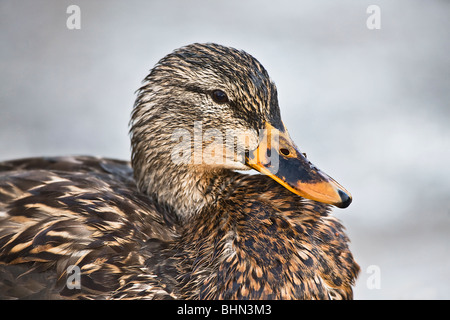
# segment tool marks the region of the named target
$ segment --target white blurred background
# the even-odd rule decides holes
[[[290,1],[239,1],[172,1],[0,0],[0,160],[36,156],[81,154],[130,159],[128,121],[135,97],[134,93],[149,70],[159,59],[176,48],[194,42],[214,42],[243,49],[256,57],[266,68],[277,85],[282,116],[294,140],[315,164],[340,182],[353,194],[354,202],[348,209],[333,211],[343,222],[352,241],[351,248],[362,269],[355,290],[355,299],[450,299],[450,2],[445,0],[361,1],[326,0]],[[81,30],[69,30],[66,26],[67,6],[77,4],[81,10]],[[370,15],[365,11],[373,3],[381,8],[381,30],[369,30],[365,24]],[[379,283],[373,281],[379,272]]]

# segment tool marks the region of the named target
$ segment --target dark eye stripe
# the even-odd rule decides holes
[[[214,90],[211,95],[213,100],[217,103],[221,103],[219,104],[225,103],[229,101],[227,96],[226,93],[221,90]]]

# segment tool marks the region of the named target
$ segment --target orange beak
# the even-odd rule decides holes
[[[292,192],[303,197],[320,202],[330,204],[340,208],[345,208],[349,206],[352,201],[351,194],[337,182],[326,174],[314,166],[298,149],[290,137],[284,125],[282,131],[278,130],[268,123],[266,123],[266,127],[261,136],[258,148],[250,152],[246,158],[246,164],[252,168],[270,177]]]

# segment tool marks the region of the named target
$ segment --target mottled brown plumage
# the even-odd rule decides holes
[[[258,132],[267,123],[281,132],[286,132],[280,116],[275,86],[260,63],[247,53],[215,44],[195,44],[178,49],[162,59],[152,70],[139,91],[131,121],[132,164],[122,161],[89,157],[33,158],[0,163],[0,298],[26,298],[57,299],[66,298],[101,299],[352,299],[352,286],[359,270],[348,247],[348,239],[340,222],[330,214],[330,206],[296,195],[266,175],[245,175],[234,170],[249,170],[246,154],[224,153],[222,161],[209,161],[212,153],[204,151],[213,146],[223,147],[217,133],[225,134],[228,129],[247,133],[246,148],[253,151],[260,144]],[[183,162],[173,162],[173,150],[179,151],[180,141],[173,138],[173,132],[182,128],[194,138],[188,144],[194,155],[183,153]],[[79,288],[70,285],[71,269],[74,265],[81,271]],[[215,89],[226,93],[226,100],[213,99]],[[209,129],[216,129],[214,139],[206,134]],[[200,148],[199,159],[195,154],[196,148]],[[223,149],[230,150],[236,147],[227,145]]]

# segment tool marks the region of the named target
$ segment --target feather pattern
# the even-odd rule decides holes
[[[5,299],[350,299],[359,268],[348,247],[349,240],[341,223],[330,214],[330,206],[294,194],[267,176],[241,174],[232,169],[250,169],[238,161],[227,165],[198,163],[173,164],[168,151],[176,146],[170,134],[181,128],[192,134],[194,121],[202,121],[203,129],[217,128],[222,131],[232,128],[253,133],[249,140],[250,147],[254,147],[258,140],[257,131],[265,121],[276,127],[282,127],[275,86],[260,63],[246,52],[214,44],[195,44],[178,49],[162,59],[152,70],[139,90],[130,125],[132,152],[131,162],[84,156],[36,158],[0,162],[0,298]],[[211,90],[219,88],[228,95],[229,103],[215,104],[210,95]]]

